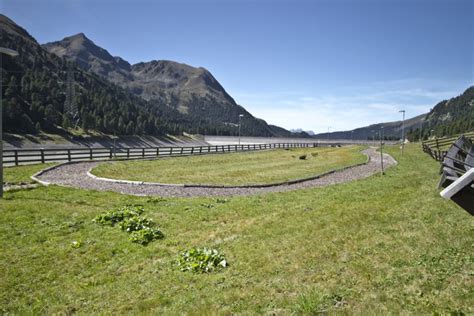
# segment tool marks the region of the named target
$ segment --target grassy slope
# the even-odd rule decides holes
[[[238,185],[247,184],[260,184],[286,181],[316,175],[330,170],[364,162],[367,158],[360,153],[361,147],[355,146],[353,147],[331,148],[309,148],[285,150],[277,150],[258,152],[237,153],[221,155],[212,155],[153,160],[149,161],[131,161],[103,164],[93,170],[94,174],[98,176],[119,179],[123,179],[152,182],[171,183],[216,184]],[[308,155],[306,160],[298,159],[303,154]],[[313,152],[316,156],[311,155]]]
[[[261,313],[273,312],[284,313],[298,312],[307,313],[328,309],[364,313],[371,311],[382,313],[388,311],[417,313],[462,311],[473,313],[474,300],[473,285],[474,221],[470,215],[450,202],[440,198],[436,189],[438,165],[414,146],[409,146],[399,166],[389,169],[386,176],[375,175],[368,179],[331,187],[248,197],[236,197],[223,204],[207,198],[179,199],[149,199],[102,192],[69,189],[52,186],[6,194],[6,200],[0,202],[0,311],[44,313],[63,312],[122,312],[207,313],[211,311]],[[117,228],[103,228],[91,223],[91,219],[102,210],[126,203],[143,203],[148,210],[147,215],[162,225],[166,238],[144,247],[129,242],[126,235]],[[225,253],[231,266],[223,272],[209,275],[196,275],[177,271],[172,263],[179,251],[189,247],[203,245],[217,247]],[[77,249],[71,248],[71,241],[82,241],[82,246]],[[398,150],[392,148],[390,152],[399,159]],[[211,209],[201,204],[214,204]]]
[[[54,165],[54,163],[49,163],[45,164],[39,164],[29,165],[14,167],[8,167],[4,168],[4,182],[13,184],[26,183],[31,183],[35,182],[29,177],[32,175],[41,170]]]

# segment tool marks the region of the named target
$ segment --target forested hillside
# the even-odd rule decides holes
[[[236,135],[238,131],[237,124],[230,122],[225,122],[210,118],[227,113],[215,113],[215,111],[238,111],[239,108],[228,109],[211,107],[212,96],[195,100],[191,99],[189,110],[185,113],[159,98],[146,100],[96,74],[80,67],[75,63],[48,52],[26,31],[4,15],[0,15],[0,45],[19,51],[19,56],[15,57],[3,56],[2,77],[4,104],[4,127],[6,132],[33,133],[41,130],[51,132],[63,132],[73,126],[81,127],[85,131],[96,131],[108,134],[129,135],[161,135],[168,134],[179,135],[183,132],[195,134],[226,135]],[[257,120],[242,108],[246,116],[242,121],[242,134],[250,136],[283,136],[282,132],[276,135],[263,120]],[[66,103],[71,104],[76,111],[65,111]],[[203,110],[205,115],[196,113]],[[240,113],[231,113],[233,117]]]
[[[450,99],[439,102],[426,116],[422,132],[423,137],[426,138],[431,134],[439,137],[459,134],[468,131],[474,130],[474,86],[470,86],[465,92],[458,96]],[[414,139],[419,139],[419,129],[411,129],[411,133]]]

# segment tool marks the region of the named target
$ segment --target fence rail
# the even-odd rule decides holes
[[[458,136],[449,137],[437,138],[422,142],[422,147],[424,152],[429,154],[432,158],[438,161],[442,161],[446,153],[449,148],[456,140],[460,135],[456,135]],[[468,138],[472,141],[474,141],[474,132],[463,133],[464,136]]]
[[[248,151],[253,151],[283,148],[296,148],[333,147],[342,145],[338,143],[327,144],[313,143],[272,143],[270,144],[230,145],[198,146],[178,147],[141,147],[137,148],[125,147],[116,148],[100,147],[94,148],[90,147],[82,148],[48,149],[39,148],[31,149],[5,149],[3,152],[3,163],[6,165],[15,165],[39,163],[72,161],[87,160],[96,160],[119,159],[123,160],[179,156],[200,155],[222,153]]]

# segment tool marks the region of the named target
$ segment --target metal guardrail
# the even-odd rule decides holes
[[[434,159],[441,162],[444,158],[447,152],[447,151],[460,135],[456,135],[458,136],[449,137],[437,138],[422,142],[422,147],[424,152],[428,154]],[[472,141],[474,141],[474,132],[469,132],[467,133],[461,134],[468,138]]]
[[[254,151],[270,149],[287,148],[304,148],[327,147],[334,147],[342,145],[338,143],[327,144],[311,143],[273,143],[271,144],[231,145],[199,146],[179,147],[119,147],[115,148],[111,147],[95,148],[90,147],[84,148],[46,149],[41,148],[27,149],[5,149],[3,152],[3,163],[6,165],[17,165],[38,163],[57,162],[88,160],[102,160],[115,159],[122,160],[152,158],[197,155],[223,153],[247,151]]]

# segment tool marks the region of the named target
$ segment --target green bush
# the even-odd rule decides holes
[[[228,266],[227,262],[223,254],[219,253],[219,250],[207,248],[203,248],[194,248],[181,253],[177,261],[177,265],[179,266],[181,271],[190,271],[196,273],[208,273],[216,271],[220,271]]]
[[[132,242],[141,244],[142,245],[146,245],[151,242],[155,240],[164,238],[164,236],[162,232],[158,229],[150,227],[145,227],[139,230],[133,231],[132,231],[129,238]]]
[[[130,232],[141,230],[147,227],[151,227],[155,225],[154,222],[146,218],[144,218],[137,216],[132,216],[134,217],[127,218],[122,221],[119,225],[121,229],[125,231]]]
[[[122,230],[130,233],[129,239],[133,242],[138,243],[142,245],[146,245],[152,241],[163,238],[164,236],[162,232],[157,228],[155,223],[151,220],[140,216],[144,211],[143,207],[133,206],[126,206],[119,209],[108,211],[95,217],[93,221],[102,225],[115,226],[116,223],[120,223],[119,225]]]
[[[141,215],[144,211],[143,207],[139,206],[132,206],[128,205],[117,209],[108,211],[102,214],[97,215],[92,221],[103,225],[108,225],[113,226],[117,223],[129,218]]]
[[[306,160],[307,156],[306,154],[302,154],[304,155],[300,155],[299,158],[301,160]]]

